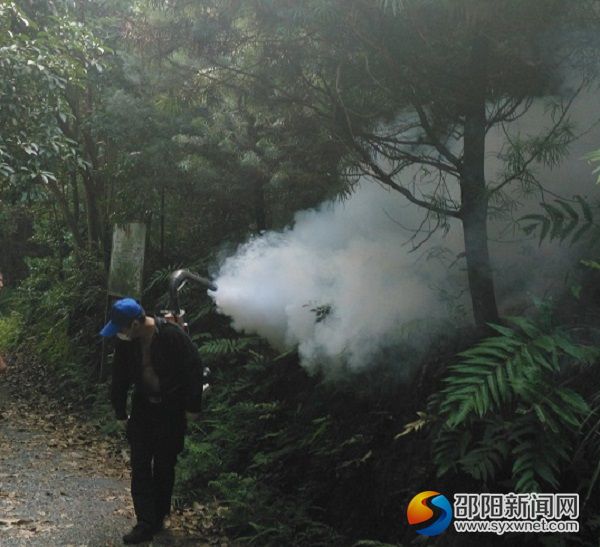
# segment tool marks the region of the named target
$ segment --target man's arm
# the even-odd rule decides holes
[[[186,396],[186,411],[190,413],[200,413],[202,406],[203,378],[203,368],[198,350],[195,344],[187,334],[182,333],[183,368],[185,380]]]
[[[115,348],[112,370],[111,397],[111,402],[117,419],[122,420],[127,419],[127,399],[129,388],[131,384],[132,350],[133,343],[123,342],[117,340]]]

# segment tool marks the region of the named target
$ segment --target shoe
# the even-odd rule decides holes
[[[169,525],[170,511],[166,513],[159,512],[160,515],[155,522],[152,528],[154,533],[158,533],[166,529],[164,527]]]
[[[136,544],[151,540],[154,536],[154,532],[153,528],[148,525],[144,523],[137,523],[129,533],[123,536],[123,542],[126,544]]]

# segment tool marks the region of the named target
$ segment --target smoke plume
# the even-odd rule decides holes
[[[419,321],[447,318],[453,305],[464,313],[462,297],[452,301],[449,280],[454,274],[451,265],[460,246],[452,233],[446,236],[437,231],[427,242],[427,248],[414,250],[415,242],[425,238],[426,234],[417,234],[418,238],[411,243],[411,227],[419,228],[422,212],[406,205],[402,198],[372,183],[363,183],[349,201],[326,203],[317,210],[297,213],[293,227],[279,233],[270,232],[251,240],[224,262],[216,282],[219,289],[214,295],[219,311],[232,317],[234,329],[263,336],[280,349],[298,346],[303,363],[309,366],[318,362],[332,364],[342,360],[354,369],[366,366],[374,354],[383,346],[409,340],[417,335]]]
[[[319,209],[297,213],[292,227],[280,232],[270,232],[250,240],[222,264],[216,280],[219,290],[212,295],[220,312],[230,316],[236,330],[260,335],[281,350],[297,346],[304,365],[310,368],[319,365],[331,368],[343,363],[355,370],[369,366],[384,349],[399,346],[420,352],[444,323],[455,325],[471,322],[471,307],[468,294],[463,252],[462,229],[458,222],[451,223],[447,231],[438,230],[429,235],[429,225],[420,226],[425,213],[395,192],[387,190],[370,181],[363,181],[348,201],[324,203]],[[529,296],[544,297],[556,286],[564,287],[563,275],[571,260],[570,251],[555,244],[538,245],[536,240],[517,232],[507,238],[502,223],[492,223],[490,231],[492,260],[496,273],[496,287],[502,310],[512,312]],[[600,132],[596,126],[573,146],[571,156],[553,171],[539,167],[538,178],[551,190],[568,197],[599,192],[584,155],[600,147]],[[600,113],[598,100],[586,95],[573,106],[574,120],[584,127]],[[502,134],[489,135],[487,146],[490,156],[486,172],[490,179],[501,165],[495,158],[503,145]],[[536,134],[544,124],[545,112],[540,108],[525,118],[519,129]],[[516,216],[539,211],[540,193],[520,199],[522,206]]]

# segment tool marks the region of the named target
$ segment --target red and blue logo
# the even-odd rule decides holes
[[[409,524],[415,527],[415,531],[419,534],[426,536],[435,536],[440,534],[446,530],[452,521],[453,515],[452,507],[448,499],[443,495],[435,491],[424,491],[413,497],[408,506],[407,511],[407,516]]]

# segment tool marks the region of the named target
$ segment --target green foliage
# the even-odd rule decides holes
[[[39,360],[53,373],[62,390],[77,392],[91,387],[91,381],[96,378],[99,353],[98,326],[103,318],[104,295],[101,286],[103,279],[102,267],[90,256],[81,255],[71,257],[62,263],[53,257],[29,259],[30,275],[15,292],[12,302],[22,316],[21,327],[18,331],[18,341],[21,348],[26,348],[30,358]]]
[[[559,240],[561,243],[570,237],[569,243],[574,244],[578,242],[585,236],[589,236],[592,229],[596,227],[592,210],[586,199],[576,195],[573,202],[562,199],[554,199],[555,205],[548,203],[540,204],[546,214],[531,214],[521,217],[520,221],[527,224],[523,226],[523,230],[527,235],[539,231],[539,245],[545,240]]]
[[[251,346],[253,342],[256,343],[255,340],[246,338],[233,339],[227,338],[211,340],[202,344],[199,349],[200,353],[205,357],[217,357],[229,354],[237,354],[246,350]]]
[[[441,414],[447,417],[447,426],[453,428],[461,424],[474,413],[481,419],[492,411],[496,411],[518,399],[528,403],[548,404],[545,381],[561,371],[562,362],[566,356],[583,363],[591,363],[595,355],[594,350],[573,344],[560,330],[546,331],[523,317],[507,318],[514,328],[495,325],[491,327],[501,335],[485,339],[473,348],[459,354],[461,362],[449,367],[450,374],[444,381],[446,386],[442,391]],[[568,419],[576,427],[578,421],[570,413]],[[552,429],[552,420],[548,424]]]
[[[582,260],[582,264],[585,266],[594,270],[600,270],[600,262],[592,260]]]
[[[600,185],[600,164],[600,153],[600,149],[590,153],[587,157],[588,161],[592,164],[596,164],[596,166],[593,171],[594,173],[598,175],[598,182]]]
[[[65,16],[36,13],[30,15],[15,2],[3,2],[0,6],[0,81],[3,109],[0,124],[2,130],[0,140],[0,178],[17,184],[21,178],[46,184],[57,181],[56,162],[64,162],[76,166],[83,161],[74,142],[65,135],[61,128],[71,116],[70,109],[65,93],[67,89],[81,88],[89,71],[102,70],[100,59],[105,51],[91,33],[87,29]]]
[[[231,530],[236,532],[239,541],[251,545],[270,546],[281,545],[300,546],[305,545],[324,546],[340,544],[340,537],[330,528],[323,524],[313,520],[307,514],[307,508],[302,506],[295,497],[285,497],[268,489],[255,478],[241,476],[235,473],[225,473],[209,483],[209,487],[214,491],[216,495],[228,505],[227,521]]]
[[[237,337],[226,342],[222,338],[202,343],[200,349],[205,358],[211,358],[211,385],[205,393],[203,418],[186,441],[186,448],[180,459],[178,486],[181,496],[210,499],[214,496],[228,506],[223,523],[231,535],[246,543],[258,545],[348,545],[368,537],[391,540],[399,537],[401,526],[394,516],[405,501],[404,489],[412,489],[406,485],[420,475],[421,461],[407,466],[407,449],[412,454],[413,442],[400,444],[395,438],[399,389],[399,373],[384,368],[365,377],[349,378],[336,384],[309,375],[298,365],[296,352],[278,355],[254,338]]]
[[[505,470],[508,463],[512,464],[510,482],[516,491],[539,491],[545,484],[557,489],[561,470],[572,455],[573,443],[590,408],[581,393],[564,383],[577,365],[591,365],[600,356],[597,348],[573,342],[563,329],[551,327],[548,321],[537,323],[521,317],[509,318],[510,326],[491,325],[498,335],[485,339],[472,348],[459,354],[460,361],[449,367],[443,388],[433,399],[443,423],[435,441],[434,459],[439,475],[459,469],[485,484],[498,479],[497,474]]]
[[[9,353],[16,349],[21,331],[22,331],[22,317],[16,310],[8,314],[0,316],[0,355],[3,354]]]

